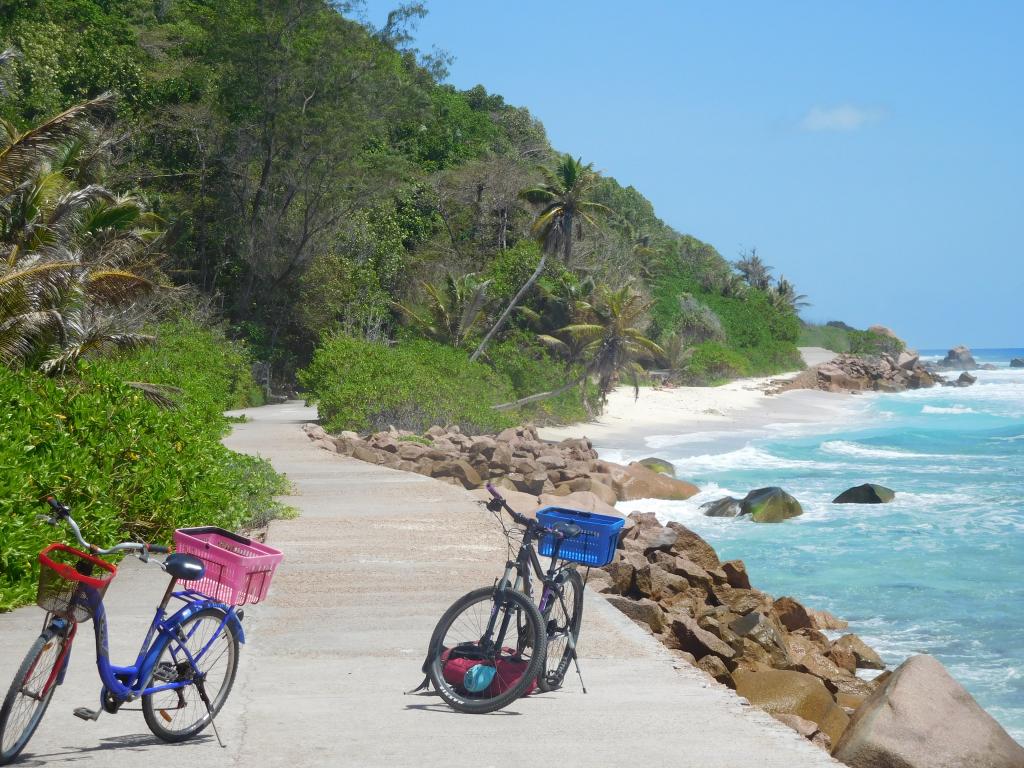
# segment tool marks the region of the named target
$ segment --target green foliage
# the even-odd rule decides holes
[[[906,347],[902,342],[887,335],[869,331],[855,329],[843,323],[834,322],[826,325],[805,324],[800,328],[799,342],[800,346],[811,346],[822,347],[835,352],[868,355],[888,354],[897,355]]]
[[[191,319],[179,319],[161,324],[153,330],[157,340],[155,344],[143,348],[130,355],[108,361],[103,366],[124,380],[171,386],[182,390],[182,394],[174,399],[191,412],[204,415],[206,422],[214,430],[223,431],[222,411],[254,406],[263,404],[263,394],[253,381],[249,353],[243,343],[227,339],[222,329],[206,327]]]
[[[532,334],[521,331],[508,335],[503,341],[488,348],[487,357],[497,373],[510,381],[514,389],[516,398],[528,396],[539,392],[552,391],[579,377],[583,371],[579,367],[567,370],[561,361],[554,359],[550,352],[536,341]],[[521,419],[539,423],[564,423],[582,420],[587,417],[579,388],[575,388],[555,397],[523,406],[520,410]]]
[[[709,308],[719,319],[725,334],[724,348],[731,350],[747,363],[742,367],[751,375],[765,375],[802,368],[802,363],[795,345],[801,328],[799,320],[789,307],[775,305],[767,292],[751,288],[742,297],[726,296],[704,289],[694,278],[678,275],[662,278],[655,283],[652,313],[654,331],[659,334],[672,334],[683,321],[683,310],[678,297],[687,293]]]
[[[483,364],[469,362],[465,352],[424,340],[411,341],[394,346],[373,343],[338,334],[328,338],[318,347],[309,366],[299,373],[299,382],[309,393],[309,399],[318,405],[322,422],[328,430],[376,431],[390,426],[422,432],[434,424],[456,424],[469,434],[499,430],[515,423],[516,415],[494,411],[491,406],[513,399],[511,386]]]
[[[220,443],[225,421],[211,418],[206,401],[185,396],[178,410],[161,410],[123,382],[122,373],[129,364],[83,363],[80,378],[54,380],[29,371],[14,372],[0,367],[0,532],[0,610],[7,610],[32,598],[36,576],[36,553],[57,533],[33,519],[42,509],[38,499],[51,491],[72,507],[87,539],[103,545],[135,537],[158,542],[168,542],[175,527],[215,524],[230,529],[265,521],[281,512],[271,496],[284,492],[286,483],[263,460],[230,452]],[[198,365],[191,373],[201,375],[202,361]],[[199,384],[189,390],[197,396]]]
[[[691,385],[712,385],[737,377],[751,375],[750,362],[742,355],[717,342],[708,341],[694,347],[682,370],[682,380]]]

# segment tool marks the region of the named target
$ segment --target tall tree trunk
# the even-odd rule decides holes
[[[546,264],[547,254],[544,250],[536,269],[516,294],[495,323],[488,332],[477,348],[470,357],[471,362],[475,361],[482,353],[490,341],[503,326],[511,313],[540,277]]]

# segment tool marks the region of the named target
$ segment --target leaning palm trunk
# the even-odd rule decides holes
[[[523,285],[488,332],[470,357],[471,362],[475,361],[483,352],[491,340],[502,328],[510,315],[537,281],[542,273],[546,263],[547,253],[543,252],[537,267],[530,277]]]
[[[492,406],[493,410],[503,411],[508,410],[532,403],[552,398],[562,394],[575,387],[582,385],[587,380],[587,373],[583,376],[554,390],[534,394],[517,400],[502,404]]]

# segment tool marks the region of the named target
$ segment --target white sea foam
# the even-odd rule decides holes
[[[839,455],[867,458],[894,459],[917,459],[950,458],[934,455],[917,453],[895,449],[876,448],[863,445],[859,443],[847,441],[828,441],[821,444],[822,450],[828,453]]]
[[[937,406],[925,405],[922,409],[922,414],[948,414],[953,415],[974,414],[979,412],[970,407],[957,405],[945,407],[943,406]]]
[[[752,445],[747,445],[740,449],[720,454],[706,454],[685,458],[673,462],[678,468],[689,474],[709,472],[720,472],[733,470],[776,469],[810,469],[825,470],[841,468],[836,464],[808,460],[792,459],[776,456],[767,451]]]
[[[702,431],[683,434],[663,434],[647,436],[643,439],[647,447],[657,450],[695,443],[712,442],[726,436],[735,437],[736,431]]]

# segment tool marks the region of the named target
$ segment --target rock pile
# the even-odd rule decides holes
[[[945,383],[943,377],[926,369],[916,354],[903,351],[897,358],[887,354],[872,356],[841,355],[829,362],[813,367],[791,379],[775,381],[774,393],[798,389],[816,389],[832,392],[858,392],[867,391],[898,392],[910,389],[930,388],[940,383]]]
[[[964,371],[976,369],[979,367],[969,348],[961,345],[953,348],[948,351],[946,357],[937,363],[936,368],[944,370],[959,370]]]
[[[486,483],[543,498],[557,497],[567,506],[614,514],[613,505],[618,501],[644,498],[685,499],[699,492],[694,485],[655,471],[641,462],[622,465],[601,460],[588,439],[569,439],[558,442],[540,441],[535,427],[529,425],[507,429],[494,436],[470,436],[462,434],[457,426],[446,427],[434,426],[422,435],[393,429],[364,437],[350,431],[331,437],[320,425],[308,424],[303,428],[315,443],[326,450],[368,462],[436,478],[467,489],[481,488]]]
[[[805,722],[780,717],[814,742],[826,747],[838,743],[853,711],[873,692],[875,685],[855,675],[858,668],[884,669],[882,659],[856,635],[848,634],[832,642],[823,631],[846,628],[846,623],[826,613],[809,610],[791,597],[776,598],[752,587],[742,560],[721,562],[713,548],[697,534],[677,522],[662,526],[653,513],[631,513],[615,560],[600,573],[591,573],[591,582],[621,611],[656,635],[665,645],[681,653],[709,675],[773,714],[798,717]]]

